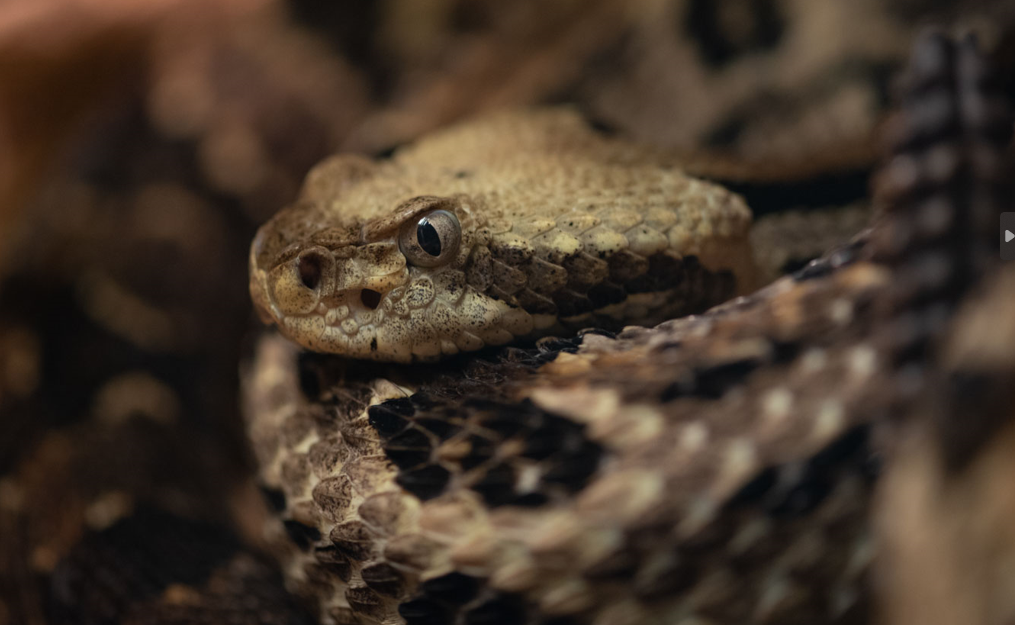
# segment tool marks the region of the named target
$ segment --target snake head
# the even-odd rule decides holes
[[[516,335],[504,327],[526,334],[531,328],[528,314],[476,291],[467,285],[466,272],[471,252],[482,239],[467,196],[420,195],[394,202],[387,210],[345,206],[350,185],[335,187],[336,176],[349,175],[347,170],[364,164],[355,157],[339,157],[312,172],[300,200],[265,223],[257,233],[250,252],[250,291],[261,320],[277,325],[283,334],[309,349],[358,358],[401,362],[434,360],[457,353],[512,340]]]
[[[357,358],[402,362],[427,361],[539,335],[591,326],[618,328],[627,323],[654,323],[716,304],[750,281],[749,210],[738,196],[714,185],[690,178],[659,154],[591,133],[572,111],[550,111],[538,113],[500,114],[435,133],[381,161],[347,155],[330,158],[310,172],[298,200],[263,225],[251,247],[250,290],[261,317],[305,348]]]

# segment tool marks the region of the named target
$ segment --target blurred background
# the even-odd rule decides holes
[[[249,471],[237,407],[240,363],[256,327],[247,296],[246,251],[256,227],[295,196],[305,172],[318,160],[339,150],[380,156],[434,128],[493,109],[541,104],[573,104],[604,132],[625,135],[682,154],[693,169],[733,185],[759,214],[838,207],[860,227],[866,214],[867,176],[876,161],[876,132],[890,99],[892,80],[920,29],[929,23],[978,34],[985,50],[1010,70],[1015,54],[1015,2],[963,0],[476,0],[7,0],[0,4],[0,624],[45,622],[43,581],[86,528],[97,529],[149,500],[180,513],[233,525],[237,509],[254,509],[242,485]]]

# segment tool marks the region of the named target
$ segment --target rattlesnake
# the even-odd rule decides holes
[[[941,399],[933,412],[946,429],[960,412],[951,383],[988,370],[987,388],[1003,394],[1013,376],[1004,358],[982,361],[982,349],[963,352],[965,334],[947,326],[952,311],[978,283],[994,299],[1008,297],[1012,280],[980,279],[997,268],[983,254],[994,245],[990,219],[1005,200],[997,194],[1001,170],[989,167],[1008,138],[1005,113],[960,105],[980,98],[997,105],[997,92],[973,79],[983,62],[967,48],[932,39],[917,56],[908,121],[896,135],[896,167],[887,167],[879,195],[889,211],[875,229],[772,285],[699,314],[654,326],[613,332],[626,322],[650,323],[677,312],[697,312],[751,282],[741,205],[735,195],[678,173],[666,156],[586,133],[569,114],[543,114],[525,119],[558,119],[566,135],[600,147],[609,171],[650,171],[671,191],[693,187],[689,201],[726,207],[730,219],[711,223],[709,210],[691,237],[672,236],[683,214],[667,201],[642,243],[680,267],[680,283],[663,271],[638,284],[641,261],[628,255],[631,282],[611,279],[612,301],[585,283],[540,293],[542,307],[511,318],[522,344],[512,348],[481,347],[516,339],[479,322],[469,336],[441,334],[407,348],[405,327],[361,340],[366,358],[423,361],[467,351],[437,364],[367,362],[306,351],[271,332],[260,340],[243,384],[248,430],[260,467],[259,482],[277,517],[265,521],[266,545],[281,562],[286,583],[323,622],[601,623],[864,622],[870,617],[870,562],[874,553],[866,518],[890,420]],[[49,507],[80,504],[63,496],[84,448],[120,449],[119,460],[81,482],[109,490],[84,510],[93,532],[49,532],[68,552],[47,568],[49,617],[69,622],[307,622],[303,613],[280,589],[274,570],[224,531],[182,519],[195,511],[185,496],[158,481],[154,490],[172,513],[152,512],[118,494],[151,476],[162,454],[209,455],[184,437],[163,437],[151,424],[132,423],[123,438],[93,427],[72,446],[67,431],[39,448],[34,466],[61,466],[61,471],[27,473],[25,493],[45,493]],[[345,331],[346,315],[319,305],[335,296],[329,244],[361,240],[363,229],[331,229],[304,249],[298,243],[320,227],[321,199],[369,189],[372,209],[387,210],[420,196],[399,219],[367,231],[391,236],[377,251],[396,262],[379,283],[365,272],[350,283],[360,304],[387,313],[382,295],[395,279],[422,273],[397,264],[399,234],[428,232],[415,208],[449,210],[464,229],[459,260],[466,276],[472,250],[489,244],[468,229],[481,219],[464,211],[483,178],[457,175],[484,162],[473,158],[429,188],[391,186],[428,142],[380,164],[341,157],[311,175],[301,200],[308,220],[291,220],[280,240],[260,235],[253,249],[252,293],[264,316],[296,340],[341,352],[325,325],[355,337],[369,321]],[[502,317],[524,298],[502,287],[535,277],[489,248],[490,262],[474,274],[488,281],[472,295],[475,311]],[[968,463],[1002,420],[985,408],[964,421],[976,435],[941,443],[951,467]],[[603,174],[590,160],[580,170],[598,175],[623,203],[645,192],[641,182]],[[955,105],[943,120],[915,115],[930,93]],[[514,190],[530,197],[572,199],[567,193],[519,184]],[[661,286],[685,296],[669,310],[649,295]],[[518,229],[556,233],[561,225],[536,215]],[[561,334],[590,324],[608,329],[533,342],[540,333]],[[941,359],[934,348],[941,334],[963,358]],[[389,321],[411,325],[423,305],[400,316],[392,299]],[[320,311],[321,317],[288,324],[277,313]],[[607,235],[637,241],[637,224],[619,225]],[[961,166],[944,171],[931,167],[944,153]],[[356,174],[358,185],[337,184],[336,170]],[[36,549],[31,555],[44,565],[56,550]],[[219,500],[212,486],[190,502]],[[959,228],[940,230],[942,208]],[[448,145],[436,164],[461,157]],[[429,222],[445,250],[444,224]],[[710,250],[713,234],[734,239]],[[554,246],[532,246],[532,259]],[[520,168],[548,166],[534,157]]]
[[[983,222],[975,213],[951,236],[900,211],[872,231],[794,275],[700,315],[614,334],[619,325],[696,312],[751,286],[746,209],[735,195],[685,176],[656,152],[596,136],[567,111],[496,116],[433,135],[381,164],[339,156],[311,173],[299,201],[262,227],[251,250],[251,293],[262,317],[303,347],[339,357],[303,352],[276,334],[263,339],[247,381],[247,417],[262,481],[283,522],[273,530],[292,589],[310,599],[322,621],[341,623],[762,623],[863,622],[868,616],[867,573],[874,550],[865,519],[878,464],[871,424],[897,402],[890,376],[927,339],[921,318],[925,297],[898,296],[930,287],[943,301],[955,295],[901,251],[923,236],[939,237],[956,275],[979,276],[962,254],[979,255]],[[472,356],[469,352],[585,325],[605,329]],[[916,314],[913,337],[884,332],[886,320]],[[947,66],[948,47],[935,40],[917,60]],[[366,364],[345,357],[401,362],[432,361],[462,353],[438,366]],[[901,136],[935,136],[920,118]],[[902,186],[914,184],[889,168],[885,177]]]

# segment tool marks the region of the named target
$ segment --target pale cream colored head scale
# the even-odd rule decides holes
[[[261,226],[250,251],[250,289],[260,316],[306,348],[358,358],[403,362],[432,360],[556,329],[561,320],[581,321],[600,312],[622,320],[640,321],[702,303],[714,294],[689,291],[713,288],[707,277],[731,272],[742,282],[750,271],[747,232],[751,215],[739,198],[721,188],[688,177],[658,156],[633,145],[596,136],[570,110],[504,113],[443,131],[398,152],[392,160],[375,162],[355,155],[336,156],[311,171],[298,200]],[[698,272],[682,285],[675,273],[704,271],[705,287]]]

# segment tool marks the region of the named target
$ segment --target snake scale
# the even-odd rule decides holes
[[[45,494],[32,508],[81,507],[92,532],[38,527],[54,540],[31,553],[33,571],[45,570],[47,620],[76,623],[683,623],[870,623],[876,599],[890,622],[1005,622],[1012,614],[1003,572],[1010,560],[1003,529],[978,525],[956,547],[979,545],[977,566],[908,538],[942,517],[941,546],[954,539],[956,509],[929,515],[904,494],[937,484],[947,495],[1005,443],[1014,368],[1002,337],[1014,335],[1006,316],[992,316],[1015,296],[1010,270],[994,262],[996,214],[1010,203],[1002,160],[1011,130],[1009,111],[973,45],[932,37],[919,44],[905,84],[902,115],[886,131],[892,150],[876,186],[881,213],[873,228],[803,269],[755,292],[748,247],[746,209],[737,195],[679,172],[680,162],[653,150],[595,134],[568,112],[502,115],[433,134],[385,160],[334,157],[311,173],[298,202],[266,225],[251,249],[251,292],[263,319],[280,327],[260,339],[244,375],[245,414],[263,493],[274,515],[242,518],[278,567],[219,527],[187,518],[214,518],[216,450],[142,420],[117,430],[81,427],[44,441],[18,483],[0,479],[0,501],[10,507],[19,492]],[[159,463],[169,455],[202,457],[191,494],[181,495]],[[952,558],[953,587],[927,582],[933,602],[911,588],[935,556]],[[123,494],[153,477],[164,509],[157,512]],[[141,410],[171,415],[173,402],[150,383]],[[103,484],[99,497],[83,508],[71,484]],[[84,463],[88,450],[120,450],[105,469]],[[943,465],[923,475],[906,466],[926,455]],[[18,601],[0,604],[0,622],[17,613]],[[902,575],[911,585],[884,585],[886,571]],[[25,531],[0,514],[0,534]],[[0,559],[8,566],[10,540],[0,539]],[[194,500],[210,507],[195,515]]]

